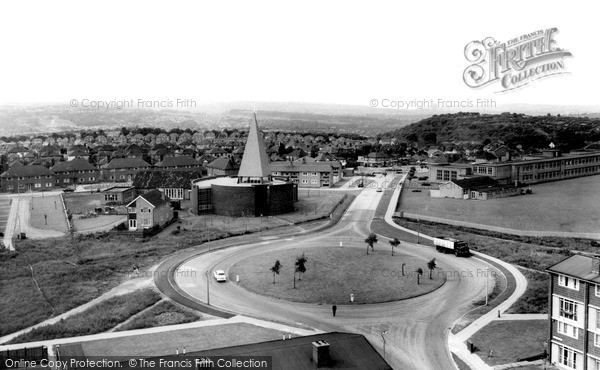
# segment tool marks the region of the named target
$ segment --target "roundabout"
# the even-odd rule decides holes
[[[171,298],[200,310],[215,310],[221,313],[221,317],[241,315],[303,328],[329,332],[349,332],[363,334],[380,352],[382,347],[381,332],[387,331],[387,360],[393,368],[412,369],[455,369],[446,342],[453,321],[472,308],[472,303],[485,295],[486,281],[476,274],[468,274],[488,267],[486,263],[476,258],[458,258],[452,255],[439,254],[433,248],[404,242],[396,251],[397,256],[392,257],[388,239],[380,235],[373,254],[367,255],[364,240],[370,232],[370,224],[383,193],[373,188],[365,188],[349,207],[338,223],[324,230],[298,235],[248,235],[244,242],[209,251],[207,246],[200,246],[196,252],[174,257],[159,266],[158,271],[168,271],[168,279],[156,278],[157,286]],[[320,266],[310,264],[322,259],[326,272],[339,274],[344,287],[353,283],[355,288],[372,278],[371,287],[382,286],[384,291],[398,280],[392,274],[401,269],[401,263],[396,263],[395,258],[415,261],[423,270],[422,283],[430,278],[425,263],[435,257],[439,268],[432,271],[434,275],[444,275],[445,282],[436,289],[411,298],[390,300],[389,295],[380,297],[382,303],[350,304],[335,302],[338,308],[336,317],[332,317],[331,306],[326,296],[302,302],[276,298],[276,294],[269,295],[254,285],[279,286],[293,289],[293,280],[283,275],[286,268],[292,269],[296,256],[303,251],[308,258],[307,270],[296,290],[300,291],[311,283],[308,275],[319,270]],[[279,255],[284,266],[274,285],[270,268]],[[219,284],[212,276],[213,270],[225,270],[230,280]],[[327,295],[338,294],[345,303],[349,303],[348,290],[332,287]],[[372,258],[377,261],[373,265],[350,262]],[[344,253],[357,253],[352,259],[339,254],[339,249],[344,249]],[[413,274],[406,282],[414,287],[417,279]],[[328,287],[327,283],[320,278],[321,287]],[[343,279],[356,274],[356,280]],[[361,296],[356,293],[356,303],[360,303]],[[236,284],[236,274],[240,274],[240,282]],[[331,252],[320,254],[316,250]],[[390,277],[384,276],[388,269]]]

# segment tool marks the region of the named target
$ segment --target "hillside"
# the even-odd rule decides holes
[[[480,144],[497,141],[501,141],[510,147],[521,145],[524,150],[547,147],[552,142],[559,148],[566,150],[578,149],[584,147],[588,142],[600,141],[600,119],[596,118],[557,115],[535,116],[513,113],[492,114],[466,113],[459,112],[455,114],[436,115],[387,133],[381,135],[385,138],[396,138],[404,142],[415,143],[420,145],[435,144],[449,145]]]

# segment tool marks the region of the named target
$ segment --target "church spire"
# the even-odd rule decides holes
[[[262,136],[259,129],[256,114],[254,111],[254,121],[250,126],[248,137],[238,174],[238,183],[263,183],[271,180],[271,173],[269,161]]]

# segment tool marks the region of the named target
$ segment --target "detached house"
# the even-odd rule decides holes
[[[40,165],[15,165],[10,167],[7,171],[0,175],[0,187],[2,192],[19,193],[29,191],[36,191],[49,190],[53,189],[55,181],[54,173],[45,167]]]
[[[56,163],[51,169],[55,176],[55,181],[57,186],[65,187],[71,185],[95,183],[99,181],[99,171],[84,158],[75,158],[75,159],[68,161]]]
[[[153,190],[145,194],[139,196],[127,205],[128,213],[128,227],[130,231],[136,231],[151,228],[156,225],[163,226],[173,219],[173,209],[170,203],[170,199],[158,190]]]

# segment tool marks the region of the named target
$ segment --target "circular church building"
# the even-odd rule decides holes
[[[228,216],[265,216],[286,213],[294,211],[294,203],[298,198],[297,185],[290,182],[273,179],[263,139],[260,133],[255,113],[253,125],[251,125],[243,157],[237,177],[211,177],[195,181],[192,185],[191,200],[193,214],[211,213]]]

